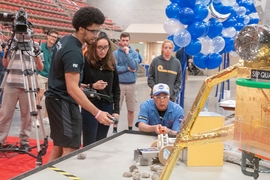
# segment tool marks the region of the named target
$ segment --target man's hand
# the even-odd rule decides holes
[[[163,126],[160,124],[159,124],[155,126],[155,130],[156,134],[160,134],[160,130]]]
[[[112,117],[109,113],[103,111],[102,110],[96,119],[98,120],[98,122],[107,126],[111,126],[109,125],[113,124],[114,121],[110,119],[113,119],[113,115]]]
[[[129,54],[129,50],[130,50],[128,46],[124,46],[126,47],[123,47],[124,52],[127,54]]]
[[[128,67],[128,70],[132,72],[136,72],[136,68],[135,70],[130,69],[130,67]]]
[[[119,119],[120,115],[116,113],[113,113],[112,116],[118,119]]]

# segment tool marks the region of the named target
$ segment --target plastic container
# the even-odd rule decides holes
[[[257,81],[249,79],[240,78],[236,80],[237,87],[236,88],[236,102],[234,128],[234,139],[238,146],[243,150],[266,157],[270,158],[270,83],[268,82]]]

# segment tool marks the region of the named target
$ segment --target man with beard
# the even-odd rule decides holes
[[[52,59],[48,82],[48,90],[45,94],[46,97],[45,102],[50,123],[51,133],[51,137],[53,140],[54,146],[50,155],[49,160],[50,161],[70,153],[81,147],[81,138],[82,120],[80,112],[79,105],[94,115],[99,122],[100,123],[108,126],[114,122],[109,119],[113,117],[109,113],[101,111],[92,104],[80,88],[80,84],[82,77],[82,72],[84,64],[84,60],[82,52],[82,45],[85,43],[90,44],[94,42],[100,32],[100,28],[105,20],[104,14],[98,9],[91,7],[83,7],[76,12],[73,17],[72,24],[76,31],[75,33],[66,36],[59,40],[55,48]]]

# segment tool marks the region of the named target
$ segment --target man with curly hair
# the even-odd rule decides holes
[[[65,36],[57,42],[52,59],[48,82],[48,90],[45,94],[46,97],[45,102],[50,123],[51,134],[50,135],[53,140],[54,146],[50,155],[49,160],[50,161],[70,153],[81,147],[81,140],[82,120],[80,112],[79,105],[94,115],[99,122],[100,123],[108,126],[114,122],[109,119],[113,117],[108,113],[100,110],[91,103],[80,88],[80,84],[82,77],[82,72],[84,64],[84,60],[82,52],[82,46],[84,43],[89,44],[94,43],[100,32],[100,26],[104,23],[105,19],[104,14],[98,9],[91,7],[83,7],[76,12],[73,17],[72,24],[76,31],[75,33]]]

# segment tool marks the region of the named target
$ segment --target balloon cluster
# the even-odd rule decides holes
[[[181,47],[185,47],[186,53],[194,57],[193,59],[196,66],[203,69],[214,69],[220,66],[222,62],[222,54],[225,53],[234,52],[234,40],[238,32],[245,26],[251,24],[256,24],[260,21],[254,4],[254,0],[170,0],[171,3],[166,7],[166,15],[168,18],[164,23],[164,31],[169,34],[168,38],[174,42],[175,47],[174,51],[178,51]]]

